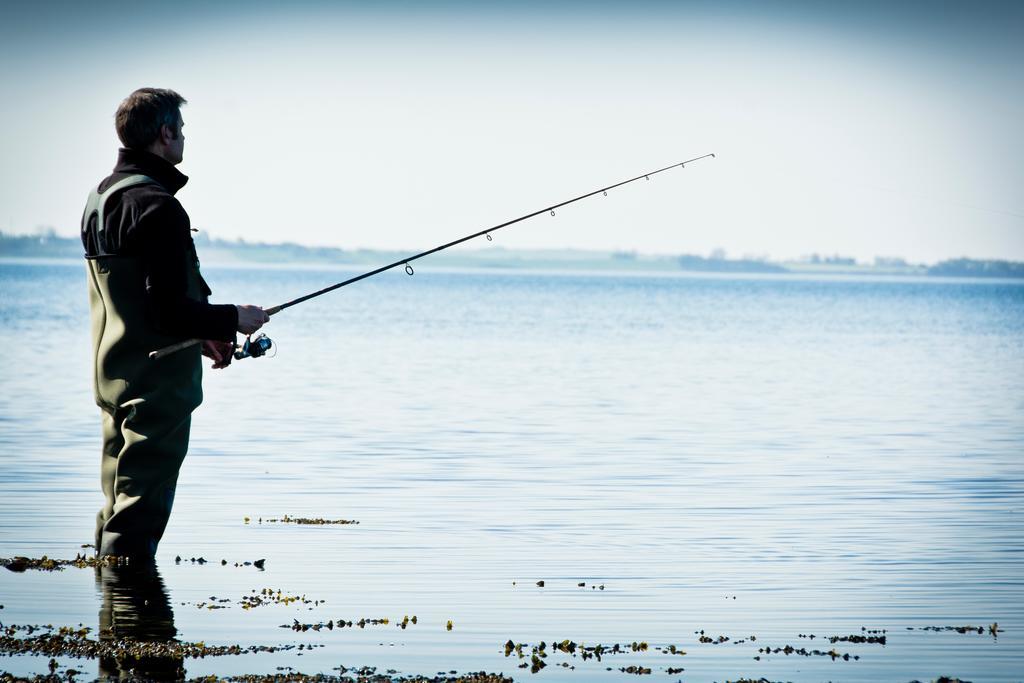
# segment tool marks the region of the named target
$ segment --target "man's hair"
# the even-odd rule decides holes
[[[115,125],[118,136],[125,147],[135,149],[145,149],[158,139],[162,125],[167,125],[180,134],[178,126],[181,105],[186,103],[185,99],[172,89],[142,88],[130,94],[119,106],[115,115]]]

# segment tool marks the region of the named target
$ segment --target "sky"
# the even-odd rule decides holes
[[[185,158],[180,168],[191,180],[178,195],[196,227],[215,238],[357,248],[424,249],[641,173],[710,152],[716,156],[514,226],[471,248],[563,248],[703,255],[720,248],[733,257],[799,258],[812,253],[850,255],[862,261],[895,256],[925,263],[960,257],[1024,259],[1024,2],[955,2],[461,2],[41,2],[0,2],[0,124],[5,152],[0,159],[0,230],[23,234],[49,228],[75,236],[88,190],[111,171],[118,147],[112,116],[119,102],[138,86],[169,87],[185,95]]]

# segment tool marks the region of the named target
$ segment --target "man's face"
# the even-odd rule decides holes
[[[184,123],[182,118],[179,113],[177,132],[177,136],[171,140],[167,147],[167,160],[174,165],[180,164],[183,159],[184,141],[183,127]]]

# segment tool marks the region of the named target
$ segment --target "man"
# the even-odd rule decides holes
[[[116,110],[115,127],[122,144],[114,171],[92,192],[82,222],[82,239],[87,261],[95,370],[94,387],[96,401],[101,409],[103,439],[101,477],[105,503],[97,516],[96,553],[149,561],[154,555],[171,511],[179,468],[187,452],[191,413],[202,401],[200,353],[213,359],[215,369],[230,363],[236,331],[251,335],[270,319],[260,306],[211,305],[207,301],[211,292],[200,273],[188,216],[174,196],[188,179],[174,167],[182,161],[184,144],[180,107],[186,100],[172,90],[142,88],[129,95]],[[154,361],[148,352],[188,338],[210,340]]]

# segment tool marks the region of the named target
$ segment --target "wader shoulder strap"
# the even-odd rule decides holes
[[[122,179],[112,185],[101,193],[98,186],[90,192],[85,213],[85,222],[88,223],[89,216],[95,213],[97,217],[96,230],[97,236],[102,242],[105,228],[105,205],[108,200],[117,193],[130,187],[145,184],[160,184],[148,176],[137,174]]]

